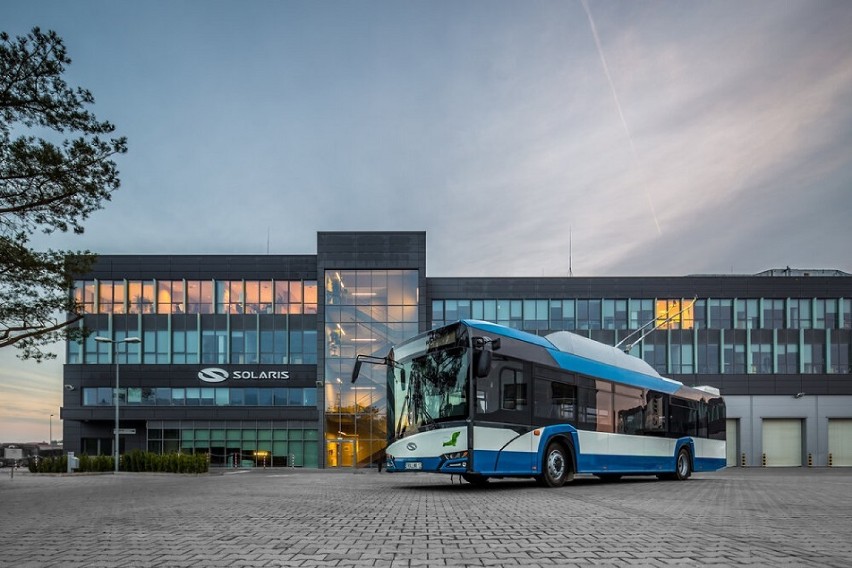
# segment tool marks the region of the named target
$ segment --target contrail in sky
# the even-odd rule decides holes
[[[635,163],[639,165],[639,157],[629,128],[623,113],[622,109],[608,66],[600,41],[597,30],[586,0],[580,0],[588,17],[592,33],[605,75],[609,84],[618,114],[628,139]],[[643,187],[652,215],[658,234],[662,235],[662,232],[651,196],[646,187]]]

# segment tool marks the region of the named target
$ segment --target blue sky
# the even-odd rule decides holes
[[[89,249],[101,253],[265,253],[314,253],[316,230],[427,230],[429,276],[567,276],[570,232],[574,275],[659,275],[752,273],[775,267],[835,268],[851,272],[852,144],[852,4],[844,1],[713,1],[698,3],[589,1],[269,2],[58,2],[5,0],[0,7],[0,30],[19,36],[35,25],[60,33],[73,60],[67,79],[94,92],[98,118],[111,120],[129,140],[129,153],[119,159],[122,186],[105,209],[91,217],[84,236],[52,236],[43,246]],[[49,413],[59,414],[61,366],[16,363],[13,353],[0,353],[0,440],[46,438]]]

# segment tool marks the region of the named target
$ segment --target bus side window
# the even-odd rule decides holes
[[[507,410],[524,410],[527,406],[527,385],[524,379],[523,370],[510,367],[503,367],[500,371],[500,379],[502,398],[502,409]]]
[[[617,421],[616,432],[628,434],[641,434],[644,426],[644,403],[641,390],[639,389],[622,385],[615,385],[614,406],[614,412]]]
[[[662,433],[666,431],[666,416],[664,394],[650,391],[647,394],[647,403],[645,411],[645,432],[652,433]]]

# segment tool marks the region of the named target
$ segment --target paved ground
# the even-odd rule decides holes
[[[687,482],[663,482],[651,479],[606,483],[584,478],[560,489],[542,489],[527,481],[495,481],[485,489],[450,483],[449,477],[427,474],[387,474],[320,471],[270,470],[240,474],[192,476],[134,474],[62,476],[14,475],[0,468],[0,565],[21,567],[276,566],[476,567],[489,566],[804,566],[852,566],[852,471],[835,469],[733,469],[717,473],[697,475]]]

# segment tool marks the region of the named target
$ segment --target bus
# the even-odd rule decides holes
[[[386,357],[357,356],[351,379],[356,382],[363,362],[387,366],[387,397],[388,445],[386,449],[386,472],[434,472],[459,475],[471,484],[484,485],[490,478],[531,477],[545,487],[560,487],[578,474],[590,474],[609,481],[632,475],[655,475],[661,479],[686,480],[694,472],[716,471],[726,466],[725,404],[717,388],[691,387],[659,375],[649,364],[614,347],[565,331],[539,336],[489,322],[464,320],[420,334],[394,347]]]

